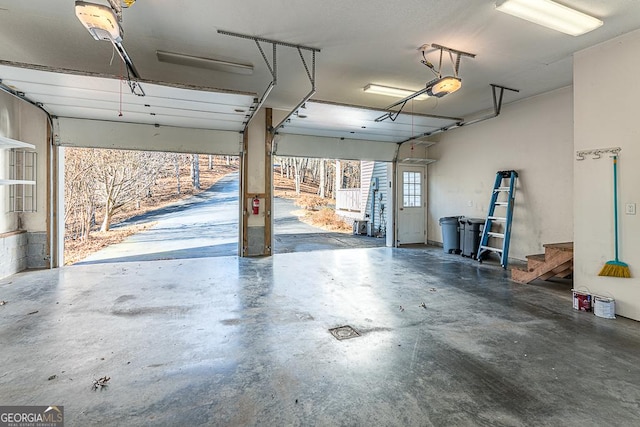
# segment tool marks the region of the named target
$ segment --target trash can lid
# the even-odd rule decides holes
[[[465,218],[468,224],[474,224],[485,223],[485,219],[479,218]]]
[[[449,217],[443,217],[439,219],[439,222],[440,224],[445,223],[457,223],[461,217],[462,216],[451,216]]]

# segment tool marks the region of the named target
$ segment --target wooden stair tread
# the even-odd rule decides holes
[[[572,273],[573,269],[573,242],[544,244],[545,250],[545,254],[535,254],[526,256],[527,260],[527,270],[519,269],[512,269],[512,280],[525,284],[537,279],[547,280],[552,277],[566,277]]]
[[[573,242],[565,242],[563,243],[559,243],[543,244],[543,247],[547,249],[555,249],[563,251],[573,251]]]

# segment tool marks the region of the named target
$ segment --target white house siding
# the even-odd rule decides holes
[[[371,181],[373,174],[375,162],[373,161],[361,161],[360,167],[361,169],[361,182],[360,189],[361,193],[360,202],[360,211],[364,213],[368,211],[367,210],[369,199],[368,201],[370,191]]]
[[[369,222],[369,235],[385,234],[388,221],[388,203],[389,191],[387,184],[387,164],[383,162],[362,162],[365,163],[371,163],[371,165],[366,165],[368,171],[370,169],[369,179],[365,178],[364,171],[362,175],[362,191],[361,198],[365,201],[364,206],[365,217]],[[371,187],[371,183],[376,177],[378,181],[379,190],[375,192],[375,204],[373,199],[374,193]],[[362,170],[365,171],[365,165],[362,165]],[[380,208],[384,205],[384,209]]]

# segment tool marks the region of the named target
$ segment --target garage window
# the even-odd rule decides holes
[[[421,172],[416,172],[404,171],[403,174],[403,207],[420,207],[422,204],[421,197],[422,193],[421,188]]]

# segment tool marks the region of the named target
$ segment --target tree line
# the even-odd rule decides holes
[[[108,149],[68,148],[65,151],[65,209],[64,214],[66,234],[69,238],[85,240],[97,226],[96,217],[101,218],[99,231],[109,231],[115,214],[126,206],[134,203],[139,206],[141,200],[152,196],[153,188],[162,178],[175,178],[175,194],[182,194],[181,178],[189,172],[192,189],[200,189],[200,167],[201,160],[199,154],[186,154]],[[208,156],[208,168],[213,169],[213,156]],[[231,161],[228,156],[224,156],[227,164]]]
[[[175,195],[184,192],[180,179],[189,173],[191,187],[195,190],[200,188],[200,178],[201,162],[207,163],[210,170],[216,162],[229,164],[238,160],[227,156],[220,156],[108,149],[66,148],[65,153],[65,209],[64,214],[67,238],[83,240],[88,239],[92,230],[99,228],[97,218],[100,218],[100,231],[108,231],[116,214],[128,205],[135,204],[139,206],[141,201],[153,195],[154,188],[162,178],[165,186],[173,178]],[[360,162],[341,161],[340,179],[336,181],[336,160],[326,159],[275,157],[275,172],[295,182],[296,193],[300,195],[300,187],[302,183],[317,186],[317,195],[323,198],[335,198],[336,184],[343,188],[354,188],[360,186]]]
[[[300,185],[305,183],[319,186],[317,194],[322,198],[335,198],[336,184],[343,188],[360,188],[360,161],[341,161],[341,171],[336,171],[336,161],[332,159],[324,159],[293,157],[283,157],[279,156],[275,158],[275,169],[277,174],[279,170],[280,177],[284,177],[294,180],[296,194],[300,194]],[[336,173],[338,173],[341,179],[336,180]]]

